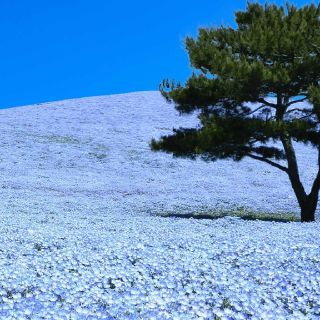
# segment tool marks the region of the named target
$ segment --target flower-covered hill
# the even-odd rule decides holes
[[[172,106],[166,104],[157,92],[141,92],[130,94],[69,100],[0,111],[1,149],[0,172],[1,176],[0,231],[0,319],[36,320],[41,319],[177,319],[320,319],[320,280],[320,226],[318,222],[309,224],[248,221],[230,217],[214,220],[200,220],[157,217],[152,214],[170,210],[185,212],[219,206],[243,206],[270,211],[293,211],[297,206],[286,177],[272,168],[254,161],[206,163],[181,159],[173,159],[170,155],[150,152],[148,144],[151,138],[170,132],[173,126],[197,125],[196,117],[178,117]],[[316,159],[310,148],[299,147],[299,157],[304,180],[310,182],[315,170]]]
[[[275,211],[298,211],[297,203],[286,174],[265,164],[249,159],[236,163],[229,161],[219,161],[215,163],[207,163],[183,159],[174,159],[171,155],[151,152],[148,146],[151,138],[170,133],[173,127],[198,125],[196,116],[179,116],[172,105],[168,105],[158,92],[140,92],[136,93],[69,100],[4,110],[0,110],[0,166],[2,193],[1,210],[8,212],[46,212],[56,211],[89,213],[114,212],[118,214],[126,214],[132,210],[135,216],[140,210],[155,211],[179,209],[213,208],[225,206],[250,207],[256,210]],[[299,153],[303,180],[310,184],[316,173],[316,151],[302,146]]]

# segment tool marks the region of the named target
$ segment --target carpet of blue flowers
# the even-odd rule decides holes
[[[320,224],[281,223],[249,221],[228,217],[211,221],[157,217],[153,214],[169,210],[195,210],[220,206],[243,206],[271,211],[297,211],[297,205],[285,175],[266,165],[252,161],[207,163],[173,158],[169,155],[150,152],[148,144],[151,138],[170,132],[173,126],[197,124],[195,117],[178,117],[172,107],[165,104],[158,93],[144,92],[132,94],[72,100],[0,111],[1,150],[0,169],[1,180],[0,227],[0,319],[236,319],[320,319]],[[301,146],[299,151],[302,174],[305,183],[310,182],[316,170],[316,158],[311,149]]]

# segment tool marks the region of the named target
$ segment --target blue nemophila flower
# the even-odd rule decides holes
[[[294,199],[288,199],[287,184],[283,177],[275,175],[279,188],[273,191],[265,186],[258,175],[248,178],[247,172],[253,169],[251,162],[243,163],[236,173],[239,184],[233,184],[234,178],[226,175],[228,162],[212,165],[184,160],[177,162],[166,155],[149,153],[146,135],[160,135],[162,131],[152,124],[153,119],[164,128],[173,126],[178,120],[154,93],[147,100],[138,94],[133,97],[91,98],[88,112],[88,101],[53,104],[38,108],[31,107],[17,112],[13,110],[2,117],[2,146],[5,157],[1,158],[3,181],[9,185],[2,193],[10,203],[0,214],[0,318],[41,319],[194,319],[318,319],[320,315],[320,298],[319,247],[320,223],[304,225],[294,223],[282,224],[227,218],[211,221],[151,217],[149,212],[199,209],[199,204],[210,205],[220,197],[247,205],[243,189],[250,195],[250,205],[267,210],[288,210],[295,206]],[[305,178],[313,177],[316,172],[309,166],[310,156],[305,152]],[[23,149],[26,154],[24,165],[11,165],[17,158],[21,159]],[[195,123],[196,119],[183,118],[181,125]],[[19,139],[22,148],[9,149],[7,145],[15,145]],[[127,112],[137,113],[143,118],[129,118]],[[119,124],[126,114],[126,130]],[[262,197],[266,189],[270,190],[266,202]],[[260,191],[255,193],[251,187],[253,181]],[[12,171],[7,180],[8,168]],[[30,179],[25,180],[26,170]],[[76,131],[78,136],[70,140]],[[161,111],[160,118],[155,110]]]

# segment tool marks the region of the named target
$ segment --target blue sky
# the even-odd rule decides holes
[[[190,74],[188,58],[184,48],[183,39],[188,35],[195,35],[200,26],[218,26],[222,24],[233,24],[235,11],[246,8],[246,0],[165,0],[157,1],[137,0],[133,1],[97,0],[0,0],[0,108],[69,98],[146,90],[157,90],[158,85],[163,78],[172,78],[184,81]],[[309,2],[296,0],[294,4],[301,5]],[[284,1],[274,1],[279,4]]]

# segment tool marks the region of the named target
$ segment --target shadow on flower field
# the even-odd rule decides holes
[[[222,218],[229,217],[238,218],[244,220],[253,220],[273,222],[280,222],[284,223],[293,222],[300,222],[300,219],[297,214],[293,213],[276,213],[257,211],[253,211],[249,209],[239,208],[227,210],[214,210],[178,213],[176,212],[165,212],[155,214],[158,216],[169,218],[193,219],[202,220],[214,220]]]

